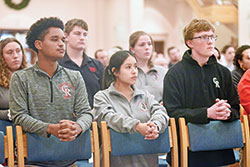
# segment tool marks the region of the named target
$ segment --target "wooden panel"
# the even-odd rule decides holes
[[[230,5],[219,5],[215,3],[206,3],[206,1],[204,1],[204,6],[201,6],[198,2],[197,0],[186,0],[189,5],[191,6],[198,16],[199,17],[208,20],[212,22],[219,22],[227,24],[237,24],[238,22],[238,8],[233,3]]]

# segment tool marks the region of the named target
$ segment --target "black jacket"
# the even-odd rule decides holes
[[[233,83],[236,89],[237,89],[238,83],[239,83],[241,78],[243,75],[245,71],[244,71],[240,68],[239,67],[235,67],[235,69],[231,72],[232,76]]]
[[[84,52],[83,55],[84,59],[80,67],[71,60],[67,54],[66,52],[64,56],[61,60],[58,61],[60,65],[66,68],[77,71],[81,71],[80,72],[83,78],[87,89],[88,95],[89,105],[90,103],[91,108],[93,108],[93,102],[94,96],[97,91],[101,90],[102,86],[102,80],[104,69],[103,65],[99,60],[88,57]]]
[[[207,109],[214,104],[216,98],[227,100],[231,107],[231,117],[228,121],[239,119],[239,103],[236,91],[233,85],[230,71],[222,65],[218,64],[215,57],[211,56],[206,64],[201,67],[191,56],[191,49],[185,52],[182,60],[169,70],[164,79],[163,103],[168,112],[169,116],[177,119],[180,117],[184,117],[187,123],[188,122],[206,124],[211,120],[207,118]],[[219,166],[234,163],[235,159],[232,150],[224,150],[222,151],[196,152],[195,153],[189,152],[189,167],[197,166],[201,167],[210,166],[208,167]]]

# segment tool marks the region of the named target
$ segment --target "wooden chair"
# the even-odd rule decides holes
[[[239,148],[244,147],[244,160],[245,164],[244,167],[250,167],[250,159],[246,159],[250,156],[249,143],[249,128],[247,116],[243,116],[242,123],[238,120],[231,122],[215,121],[211,121],[207,124],[195,124],[189,123],[186,125],[184,118],[179,118],[180,137],[181,159],[181,167],[188,167],[188,149],[194,152],[198,151],[221,150],[233,148]],[[226,131],[228,133],[222,133]]]
[[[242,117],[244,114],[244,108],[240,103],[240,111],[239,109],[240,113],[240,119],[242,119]]]
[[[5,161],[6,158],[8,161],[8,166],[12,167],[13,165],[14,167],[14,151],[13,134],[13,130],[11,126],[7,126],[6,129],[6,136],[4,132],[0,131],[0,164],[3,164]]]
[[[0,120],[0,131],[4,132],[5,135],[6,133],[6,127],[8,126],[12,126],[14,140],[15,142],[15,127],[11,121],[5,120]]]
[[[144,140],[144,136],[138,133],[133,134],[125,133],[119,133],[111,129],[108,129],[105,121],[101,121],[101,133],[102,145],[103,163],[103,167],[110,167],[110,153],[114,156],[134,155],[143,154],[169,153],[171,149],[172,159],[172,167],[177,167],[178,165],[178,153],[177,136],[175,120],[176,119],[172,118],[170,120],[170,124],[169,128],[167,128],[165,132],[161,134],[160,135],[157,139],[153,140]]]
[[[16,129],[17,143],[18,163],[18,167],[24,167],[25,159],[28,161],[40,162],[47,161],[70,160],[85,160],[90,158],[92,152],[94,156],[94,167],[100,167],[100,153],[99,146],[98,131],[96,122],[92,122],[92,132],[89,130],[83,133],[74,140],[69,142],[62,142],[56,137],[52,135],[48,138],[44,138],[39,136],[35,134],[25,133],[22,132],[22,127],[17,125]]]

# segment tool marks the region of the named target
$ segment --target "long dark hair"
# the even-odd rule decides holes
[[[129,56],[133,56],[136,59],[134,55],[129,51],[125,50],[121,50],[123,51],[119,51],[113,54],[110,59],[109,64],[105,69],[104,73],[103,82],[103,89],[107,89],[110,85],[111,83],[115,81],[116,78],[115,77],[114,72],[118,72],[119,71],[121,66],[124,62]],[[112,73],[112,68],[116,68],[115,69]]]

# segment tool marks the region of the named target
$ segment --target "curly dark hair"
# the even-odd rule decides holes
[[[36,40],[43,40],[45,35],[48,33],[48,29],[51,27],[61,28],[63,31],[64,27],[63,21],[56,17],[52,17],[46,18],[47,17],[43,18],[42,18],[36,22],[32,25],[27,33],[26,40],[27,45],[36,52],[38,52],[38,51],[34,44]]]
[[[241,69],[241,67],[238,61],[238,60],[242,60],[243,55],[242,54],[245,50],[250,49],[250,46],[248,45],[243,45],[241,46],[236,50],[235,55],[233,62],[235,66]]]

